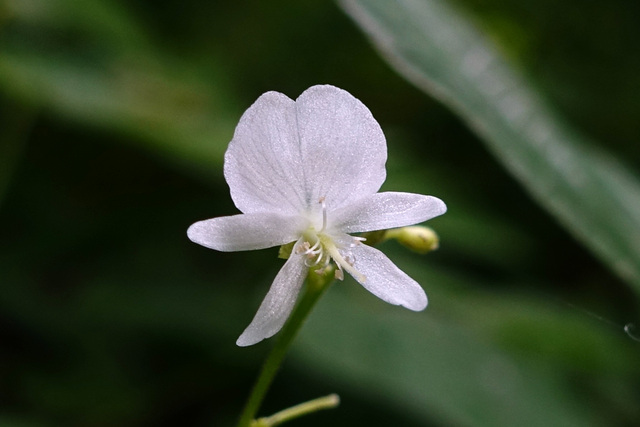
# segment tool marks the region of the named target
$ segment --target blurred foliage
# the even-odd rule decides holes
[[[236,213],[222,177],[222,157],[240,114],[263,92],[276,89],[294,98],[312,84],[329,83],[347,89],[370,108],[388,137],[389,153],[387,189],[433,194],[448,202],[449,213],[429,223],[440,235],[441,249],[424,257],[407,252],[391,241],[381,246],[397,264],[421,282],[430,298],[430,308],[418,315],[380,302],[350,280],[333,287],[311,318],[266,400],[263,415],[333,391],[341,395],[342,407],[295,421],[291,425],[509,426],[514,425],[636,425],[640,417],[640,345],[623,334],[623,324],[640,321],[639,298],[540,208],[452,113],[405,82],[386,65],[346,15],[334,4],[322,1],[245,2],[74,0],[5,0],[0,3],[0,253],[0,426],[232,426],[270,342],[249,348],[236,348],[234,341],[251,319],[281,263],[276,250],[226,254],[201,249],[186,239],[186,227],[197,219]],[[604,3],[498,0],[460,0],[456,1],[557,110],[637,171],[640,165],[639,116],[639,3],[625,0]]]
[[[539,204],[554,214],[563,225],[607,263],[617,274],[640,292],[640,181],[624,165],[611,159],[606,153],[596,149],[567,124],[529,88],[526,82],[506,63],[487,40],[457,11],[439,0],[401,0],[393,4],[383,1],[342,0],[341,5],[359,23],[398,72],[421,89],[451,107],[477,133],[510,173],[521,182]]]

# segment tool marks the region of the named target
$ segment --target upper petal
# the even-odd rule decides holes
[[[391,304],[403,306],[414,311],[420,311],[426,308],[428,300],[424,291],[416,281],[411,278],[401,270],[379,250],[364,244],[360,244],[350,249],[355,262],[354,267],[364,276],[365,280],[358,280],[363,287],[381,299]]]
[[[241,346],[249,346],[257,343],[276,334],[282,327],[291,313],[308,269],[305,265],[302,256],[294,251],[277,275],[269,291],[260,306],[253,320],[237,340],[236,345]]]
[[[379,190],[386,177],[385,165],[387,157],[387,151],[385,137],[379,125],[365,105],[346,91],[329,85],[321,85],[308,88],[296,101],[298,128],[305,171],[305,199],[314,207],[320,198],[325,197],[327,209],[337,209],[348,202],[374,193]]]
[[[241,117],[225,155],[224,172],[225,178],[230,188],[231,196],[237,208],[244,213],[261,212],[275,212],[283,214],[298,214],[305,206],[302,188],[304,180],[304,168],[297,129],[296,110],[294,101],[279,92],[267,92],[259,97],[251,107]]]
[[[214,218],[197,222],[191,225],[187,232],[189,239],[194,242],[209,248],[221,251],[236,251],[260,249],[281,245],[298,239],[300,231],[307,227],[306,222],[300,217],[290,217],[269,213],[256,213],[252,214],[244,214]]]
[[[276,92],[265,93],[243,114],[225,156],[225,177],[231,189],[231,195],[237,207],[245,213],[266,211],[291,214],[307,210],[320,210],[318,202],[323,196],[329,209],[338,208],[347,202],[376,192],[385,180],[386,142],[381,129],[366,106],[347,92],[331,85],[309,87],[295,102],[284,95]]]
[[[331,227],[345,233],[362,232],[387,229],[406,226],[420,223],[445,213],[447,208],[443,201],[435,197],[411,193],[395,192],[384,192],[374,194],[359,200],[336,211],[330,212],[331,222]]]

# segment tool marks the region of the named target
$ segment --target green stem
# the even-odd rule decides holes
[[[268,417],[261,418],[255,421],[252,427],[274,427],[285,422],[316,411],[335,408],[339,405],[340,400],[338,394],[333,394],[319,398],[288,408]]]
[[[304,295],[280,333],[277,341],[264,363],[263,367],[240,417],[237,427],[249,427],[257,412],[287,352],[299,330],[316,303],[333,280],[333,271],[320,275],[310,272],[307,278],[306,289]]]

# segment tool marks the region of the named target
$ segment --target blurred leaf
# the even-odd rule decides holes
[[[371,38],[377,47],[397,71],[421,89],[439,99],[459,114],[477,132],[510,172],[517,177],[538,201],[551,212],[579,239],[598,255],[620,276],[640,292],[640,186],[636,178],[613,159],[589,146],[586,141],[567,126],[538,97],[521,76],[508,66],[495,49],[471,24],[469,20],[440,0],[417,0],[379,1],[342,0],[341,5]]]
[[[213,166],[221,164],[224,150],[233,133],[231,121],[226,119],[226,114],[217,111],[211,105],[213,91],[185,81],[165,76],[155,67],[145,64],[140,64],[137,60],[112,62],[108,68],[89,68],[73,63],[62,58],[20,54],[5,54],[0,69],[0,83],[12,87],[12,91],[20,97],[70,119],[127,133],[144,147],[174,162],[194,166],[199,170],[211,175]]]
[[[122,48],[137,48],[147,43],[145,34],[136,24],[124,8],[117,3],[109,0],[6,0],[9,20],[18,20],[25,24],[59,30],[70,29],[79,30],[86,34],[92,34],[96,40],[101,40],[108,45],[116,44]]]
[[[191,173],[216,177],[214,166],[221,165],[224,150],[232,135],[237,115],[229,110],[224,88],[220,81],[215,81],[215,70],[198,68],[151,45],[144,37],[145,33],[126,12],[109,1],[75,1],[57,0],[54,5],[38,0],[9,3],[8,23],[3,30],[5,36],[0,46],[0,89],[10,96],[77,122],[122,132],[148,150],[182,166]],[[69,44],[69,38],[78,42]]]
[[[416,159],[415,151],[410,148],[387,160],[387,179],[381,190],[388,191],[398,190],[422,194],[431,194],[442,197],[449,207],[447,214],[428,222],[441,236],[447,238],[442,243],[456,255],[457,260],[464,258],[473,258],[479,264],[508,270],[526,265],[540,248],[533,237],[523,232],[520,224],[492,210],[493,206],[486,203],[478,203],[471,200],[459,189],[469,184],[456,180],[446,179],[451,175],[434,161],[428,161],[422,158]],[[432,192],[437,188],[437,193]]]
[[[390,402],[400,410],[420,419],[425,423],[437,421],[445,425],[476,426],[495,426],[604,425],[592,405],[592,401],[583,397],[599,392],[597,380],[604,371],[620,390],[631,390],[640,373],[636,363],[639,348],[620,331],[618,335],[567,306],[550,309],[547,303],[531,295],[497,296],[479,286],[472,291],[462,278],[457,279],[435,271],[426,272],[417,262],[405,270],[426,286],[431,301],[446,301],[447,312],[431,307],[424,313],[412,313],[377,301],[351,281],[331,290],[314,313],[293,352],[300,367],[316,366],[310,373],[330,377],[334,387],[352,388],[382,402]],[[582,383],[583,396],[575,392],[573,380],[581,374],[597,391],[590,390]],[[638,415],[633,405],[618,402],[627,412]]]
[[[13,103],[0,102],[0,206],[8,188],[13,172],[21,157],[33,119],[34,113]]]

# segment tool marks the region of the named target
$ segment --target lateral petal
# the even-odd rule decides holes
[[[447,208],[444,202],[436,197],[404,192],[384,192],[371,195],[331,213],[331,227],[344,233],[362,232],[402,227],[420,223],[445,213]]]
[[[234,136],[228,147],[225,155],[224,172],[225,178],[230,188],[231,196],[237,208],[244,213],[250,213],[267,211],[288,215],[300,213],[306,205],[304,198],[304,166],[300,152],[300,146],[297,125],[295,102],[283,94],[276,92],[267,92],[260,96],[243,114],[235,130]]]
[[[243,214],[214,218],[197,222],[191,225],[187,231],[188,238],[196,243],[209,248],[225,252],[262,249],[285,244],[297,240],[301,231],[307,226],[303,218],[295,216],[286,216],[270,213],[254,213],[252,214]]]
[[[253,320],[237,340],[236,344],[241,347],[253,345],[276,334],[281,329],[291,313],[294,307],[306,274],[308,270],[301,255],[293,252],[277,275],[269,291],[260,306]]]
[[[351,201],[374,193],[379,190],[386,177],[385,165],[387,157],[386,141],[382,130],[368,108],[360,101],[344,90],[328,85],[311,86],[296,99],[297,122],[302,159],[305,171],[305,197],[311,208],[315,208],[319,199],[325,197],[327,209],[336,209]]]
[[[419,284],[396,266],[391,260],[379,250],[364,244],[360,244],[350,249],[354,260],[354,267],[364,276],[364,280],[358,280],[363,287],[379,298],[391,304],[403,306],[414,311],[420,311],[427,307],[428,300],[426,294]]]

